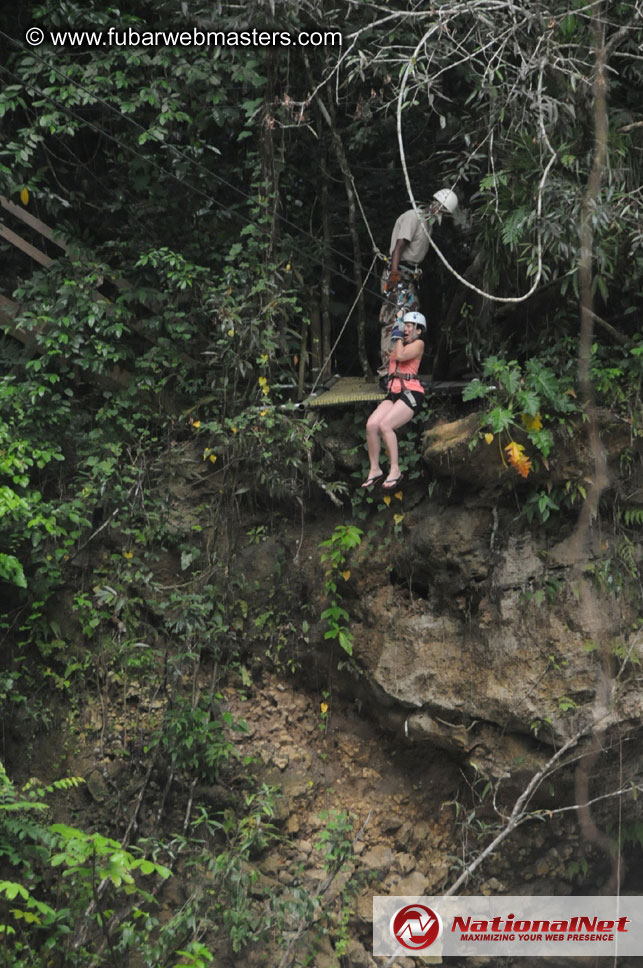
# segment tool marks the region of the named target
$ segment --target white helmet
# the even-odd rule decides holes
[[[446,189],[440,189],[433,194],[433,198],[437,200],[444,209],[451,215],[458,208],[458,199],[456,195],[452,190]]]
[[[403,320],[404,323],[411,323],[418,327],[426,330],[427,326],[426,318],[423,314],[416,311],[409,311],[404,315]]]

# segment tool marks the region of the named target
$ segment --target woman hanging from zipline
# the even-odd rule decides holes
[[[423,314],[414,311],[405,313],[402,323],[396,323],[390,336],[393,347],[388,366],[388,394],[368,419],[366,427],[367,445],[370,463],[369,475],[361,488],[369,488],[385,477],[379,462],[382,439],[390,461],[389,475],[382,483],[383,490],[391,490],[399,484],[403,477],[398,464],[398,443],[395,431],[411,420],[420,409],[424,401],[424,390],[417,376],[424,349],[423,335],[426,331],[426,320]]]

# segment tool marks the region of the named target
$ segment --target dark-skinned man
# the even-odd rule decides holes
[[[381,376],[388,372],[388,361],[392,347],[390,338],[395,322],[402,319],[406,313],[419,310],[418,284],[421,276],[420,265],[426,256],[429,246],[428,236],[435,221],[440,221],[442,214],[454,212],[459,204],[455,193],[446,188],[435,192],[431,204],[418,206],[421,219],[413,208],[405,212],[396,220],[391,237],[389,260],[382,276],[381,289],[385,299],[380,312],[382,364],[378,372]]]

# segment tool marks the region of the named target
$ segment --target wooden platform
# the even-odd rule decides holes
[[[301,401],[304,408],[318,408],[352,404],[362,402],[377,402],[383,400],[387,394],[380,387],[378,382],[366,382],[363,377],[333,377],[331,381],[319,388],[317,392]],[[468,381],[433,381],[430,376],[419,375],[426,393],[453,394],[460,394],[463,388],[467,385]]]
[[[363,377],[336,377],[323,387],[319,387],[317,393],[304,399],[303,404],[306,408],[315,407],[327,407],[360,402],[377,401],[384,399],[385,395],[378,382],[366,382]]]

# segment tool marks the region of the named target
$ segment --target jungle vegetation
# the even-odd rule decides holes
[[[2,357],[0,365],[0,586],[3,645],[0,680],[4,722],[52,723],[51,697],[135,681],[165,704],[144,738],[150,767],[169,785],[181,773],[190,783],[227,775],[244,804],[237,814],[211,813],[186,798],[182,840],[137,839],[136,828],[98,833],[51,821],[50,802],[79,780],[62,776],[47,788],[2,774],[0,797],[2,951],[11,966],[122,964],[130,950],[146,965],[206,965],[209,933],[223,932],[236,952],[284,920],[278,907],[258,926],[249,901],[248,860],[259,839],[273,837],[274,792],[240,779],[233,724],[219,708],[219,682],[251,629],[272,644],[306,632],[289,626],[287,600],[262,617],[250,612],[241,576],[228,572],[222,540],[244,507],[297,509],[342,492],[347,483],[326,480],[319,450],[325,423],[310,423],[288,405],[323,371],[368,375],[377,363],[380,262],[372,246],[385,250],[396,215],[441,187],[454,188],[461,202],[457,219],[445,219],[433,235],[446,261],[430,251],[421,296],[431,323],[434,374],[475,379],[495,435],[526,413],[540,455],[554,447],[549,428],[584,406],[609,408],[641,435],[643,213],[642,2],[457,0],[332,3],[320,0],[252,0],[247,4],[126,0],[117,8],[106,3],[46,0],[5,5],[0,20],[0,195],[55,230],[49,238],[3,209],[4,225],[34,244],[52,262],[40,266],[4,234],[0,242]],[[53,45],[49,31],[100,31],[125,30],[341,32],[342,43],[307,46]],[[168,925],[155,921],[150,886],[186,856],[209,867],[209,881]],[[188,484],[208,474],[209,499],[176,516],[171,487]],[[343,862],[349,844],[343,819],[334,817],[327,833],[329,871]],[[171,554],[181,580],[161,580],[158,563]],[[31,47],[24,37],[34,24],[46,32],[45,42]],[[493,375],[499,394],[489,400],[483,381]],[[75,642],[60,611],[74,618]]]

